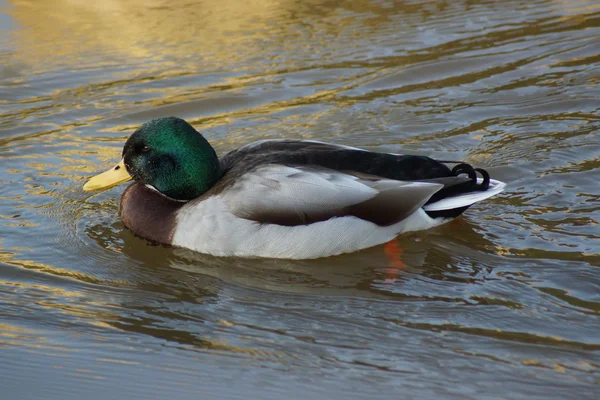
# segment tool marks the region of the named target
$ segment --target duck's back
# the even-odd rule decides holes
[[[338,171],[351,171],[388,179],[408,181],[424,180],[454,176],[450,168],[443,163],[425,156],[409,155],[401,155],[369,151],[352,147],[309,140],[272,139],[254,142],[226,154],[221,159],[221,167],[224,172],[243,170],[247,171],[264,164],[278,164],[290,166],[316,166]]]

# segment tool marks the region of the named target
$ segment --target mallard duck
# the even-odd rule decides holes
[[[490,178],[488,172],[460,162],[451,169],[448,161],[437,161],[426,156],[379,153],[352,147],[309,140],[262,140],[248,144],[219,158],[207,140],[183,119],[168,116],[145,123],[130,136],[124,146],[121,160],[115,167],[90,179],[83,187],[86,191],[105,189],[130,180],[135,180],[122,194],[119,213],[123,224],[135,234],[150,241],[186,248],[211,255],[300,259],[317,258],[351,252],[385,243],[405,232],[423,230],[440,225],[457,217],[473,204],[497,194],[505,187],[504,183]]]

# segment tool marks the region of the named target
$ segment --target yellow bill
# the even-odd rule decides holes
[[[90,179],[83,187],[83,191],[92,191],[111,188],[112,187],[132,179],[126,168],[124,164],[123,158],[116,166],[105,172],[95,176]]]

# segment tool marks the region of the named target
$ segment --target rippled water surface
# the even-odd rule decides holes
[[[600,5],[593,1],[240,1],[108,0],[0,0],[0,388],[3,399],[224,398],[276,399],[419,398],[494,399],[600,398]],[[290,261],[217,258],[147,243],[126,231],[116,215],[123,186],[96,195],[80,190],[86,178],[116,162],[125,138],[144,121],[169,114],[186,118],[222,152],[258,139],[280,137],[318,139],[376,150],[464,160],[485,168],[509,185],[503,194],[474,207],[452,224],[399,238],[406,269],[392,279],[383,247],[321,260]]]

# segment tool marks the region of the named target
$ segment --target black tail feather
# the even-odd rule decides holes
[[[431,197],[426,204],[431,204],[445,198],[476,191],[484,191],[488,189],[490,184],[490,176],[486,170],[479,168],[474,168],[470,165],[465,163],[460,163],[453,167],[451,171],[451,176],[456,177],[465,174],[467,175],[469,179],[458,183],[451,181]],[[477,178],[477,173],[481,174],[483,181],[479,184]],[[459,210],[457,216],[465,210]],[[440,182],[445,179],[435,179]],[[448,210],[450,213],[452,210]]]

